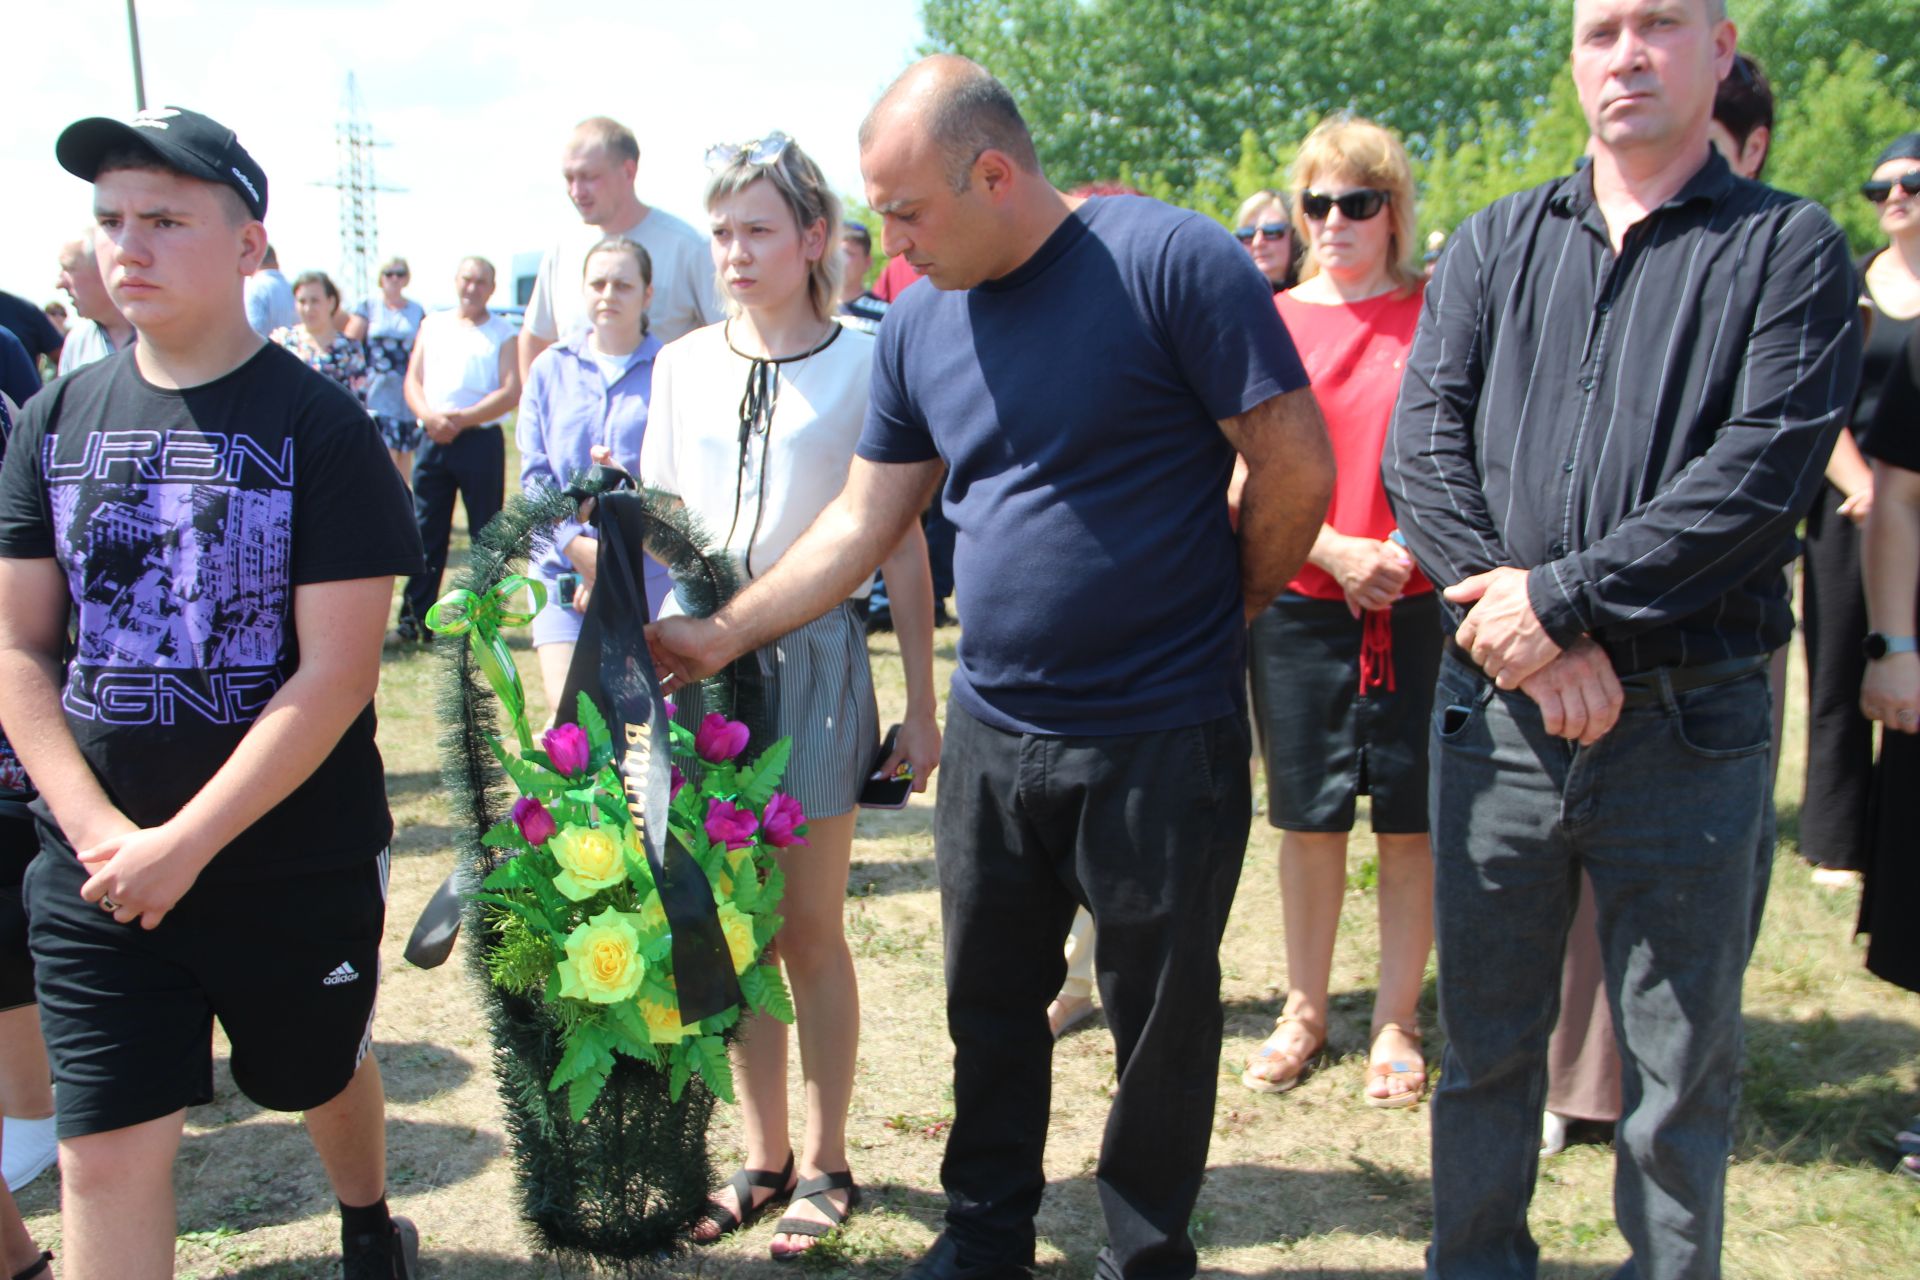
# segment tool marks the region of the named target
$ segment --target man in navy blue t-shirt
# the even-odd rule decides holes
[[[1139,197],[1072,199],[1048,184],[1011,95],[975,63],[945,55],[918,63],[888,90],[861,129],[868,204],[884,218],[884,249],[911,262],[936,287],[902,293],[881,330],[866,428],[844,491],[782,562],[712,619],[664,622],[650,631],[656,659],[673,679],[692,679],[843,600],[896,542],[936,489],[957,533],[954,577],[967,619],[952,689],[936,830],[955,1070],[955,1118],[941,1175],[950,1199],[944,1235],[908,1274],[918,1280],[998,1280],[1027,1273],[1042,1188],[1052,1040],[1045,1012],[1065,973],[1062,947],[1077,903],[1088,905],[1099,929],[1098,980],[1117,1051],[1119,1083],[1097,1173],[1110,1238],[1097,1267],[1103,1276],[1185,1278],[1197,1264],[1186,1226],[1205,1168],[1222,1029],[1217,952],[1237,881],[1249,825],[1248,733],[1242,700],[1244,627],[1301,565],[1327,508],[1333,469],[1323,424],[1266,284],[1230,236],[1210,220]],[[1226,497],[1237,451],[1249,464],[1235,531]]]

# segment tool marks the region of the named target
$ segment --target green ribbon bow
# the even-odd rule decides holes
[[[452,589],[427,610],[424,622],[431,631],[451,637],[466,633],[474,658],[509,714],[523,752],[534,748],[525,713],[526,701],[515,663],[499,629],[503,626],[527,625],[546,604],[545,584],[523,575],[509,575],[480,596],[466,589]],[[511,608],[512,597],[524,588],[528,593],[530,608],[523,612]]]

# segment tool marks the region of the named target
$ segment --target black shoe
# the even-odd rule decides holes
[[[419,1275],[419,1239],[417,1230],[408,1218],[396,1215],[391,1218],[390,1231],[384,1240],[373,1236],[354,1237],[345,1242],[343,1249],[343,1280],[416,1280]]]
[[[422,632],[413,618],[402,614],[394,627],[387,632],[383,644],[383,649],[392,650],[414,647],[422,642]]]
[[[866,631],[869,635],[884,632],[892,632],[894,626],[890,608],[877,608],[869,611],[865,624]]]
[[[979,1259],[963,1256],[960,1246],[944,1232],[919,1260],[896,1276],[895,1280],[1030,1280],[1031,1257],[1024,1263],[1010,1259]]]
[[[934,623],[936,627],[942,627],[952,625],[955,619],[948,609],[944,599],[936,600],[934,611]]]

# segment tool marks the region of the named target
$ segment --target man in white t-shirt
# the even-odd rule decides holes
[[[652,261],[653,299],[648,312],[649,330],[665,343],[722,318],[706,236],[681,219],[641,202],[634,190],[640,152],[633,132],[607,117],[593,117],[576,126],[563,153],[563,176],[582,225],[567,232],[542,258],[519,338],[519,370],[523,381],[538,352],[588,323],[581,281],[587,249],[607,236],[624,236],[646,249]]]
[[[497,283],[494,266],[482,257],[463,258],[456,274],[457,307],[425,316],[415,340],[404,384],[406,403],[424,428],[426,439],[416,454],[412,478],[415,515],[425,552],[426,572],[408,579],[398,623],[388,640],[395,645],[427,639],[420,622],[438,596],[449,545],[453,507],[456,493],[464,506],[469,534],[478,534],[500,510],[504,499],[505,453],[501,421],[517,404],[521,386],[512,324],[492,314],[487,305]]]
[[[101,276],[94,250],[91,229],[61,246],[58,257],[60,271],[56,284],[72,301],[76,317],[61,348],[57,371],[61,375],[114,354],[134,342],[134,328],[114,303]]]

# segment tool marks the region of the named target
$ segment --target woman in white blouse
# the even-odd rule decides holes
[[[657,357],[640,474],[645,485],[677,495],[730,554],[745,580],[766,572],[842,488],[865,417],[874,338],[837,324],[840,207],[816,165],[783,133],[751,143],[709,150],[711,250],[728,319],[673,341]],[[864,592],[767,646],[759,656],[777,680],[775,735],[794,739],[783,790],[799,799],[808,817],[807,845],[777,851],[787,884],[776,948],[793,991],[805,1093],[804,1140],[796,1149],[789,1137],[786,1026],[761,1017],[746,1024],[735,1050],[746,1150],[745,1167],[716,1197],[694,1239],[710,1243],[792,1197],[770,1245],[776,1258],[802,1253],[852,1209],[860,1197],[847,1166],[845,1129],[855,1067],[860,1010],[843,914],[857,796],[874,763],[879,736],[865,642]],[[932,673],[932,593],[924,540],[917,523],[884,565],[908,682],[908,712],[885,770],[910,766],[919,789],[938,760],[940,742]]]

